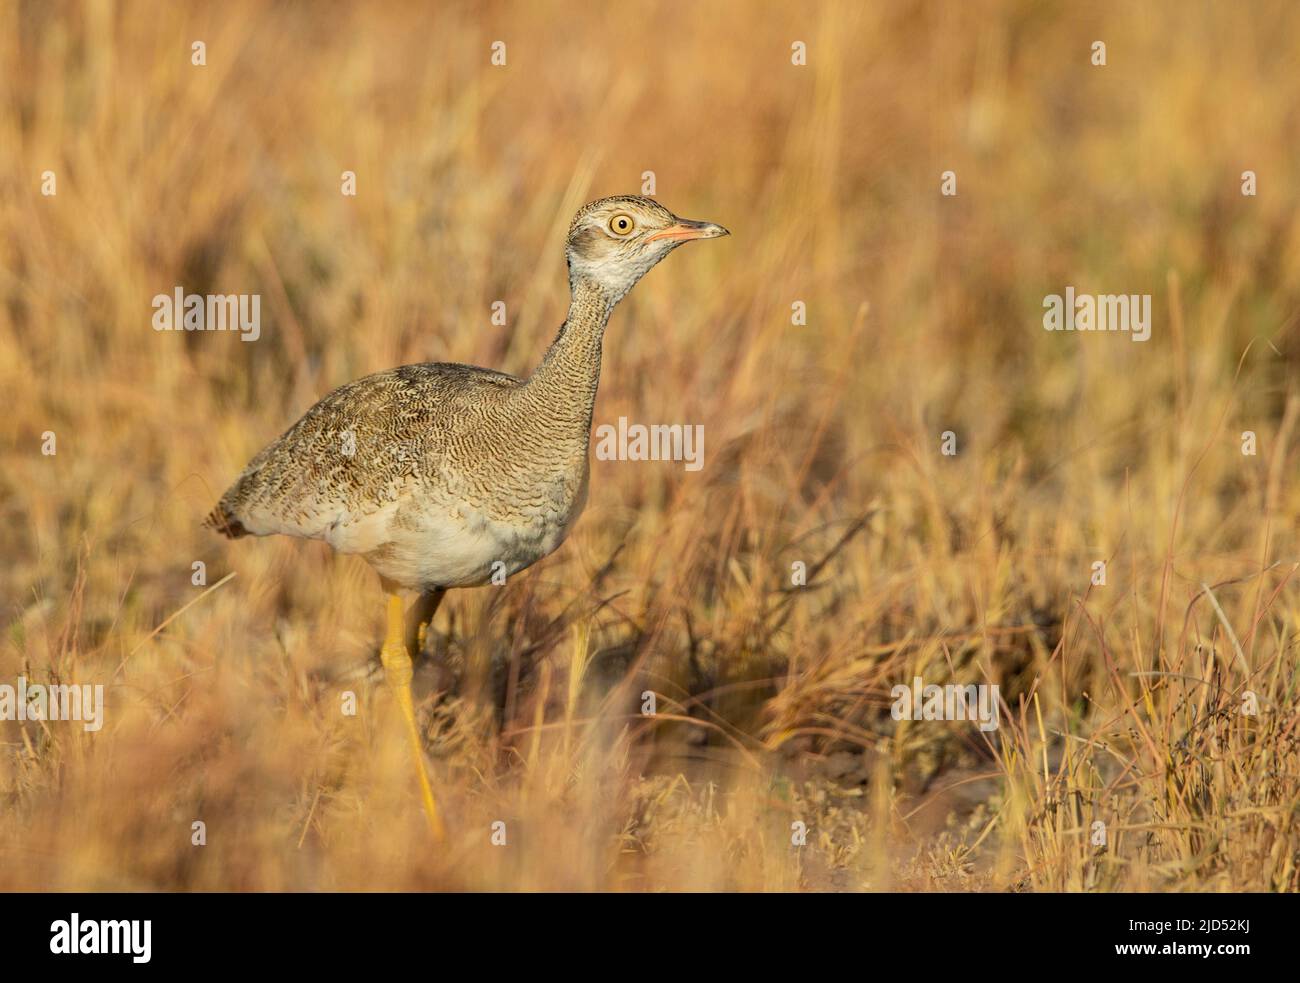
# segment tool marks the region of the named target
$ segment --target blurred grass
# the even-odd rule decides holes
[[[371,5],[26,3],[0,3],[0,438],[0,678],[106,683],[106,727],[0,723],[0,887],[165,889],[460,888],[522,889],[1295,890],[1300,884],[1295,633],[1300,615],[1294,439],[1300,245],[1295,206],[1300,14],[1291,4],[737,3]],[[596,421],[703,422],[706,468],[594,461],[589,507],[564,548],[502,589],[450,594],[430,647],[463,675],[457,744],[434,767],[453,833],[445,851],[430,850],[385,691],[361,684],[358,716],[341,715],[339,671],[373,655],[383,614],[372,574],[316,543],[217,541],[198,521],[247,459],[329,389],[365,373],[412,360],[462,361],[527,373],[564,315],[562,232],[576,206],[602,194],[636,192],[647,169],[668,208],[729,226],[731,240],[674,255],[618,308],[608,336]],[[969,724],[893,722],[888,689],[912,677],[998,682],[1010,712],[988,743]],[[1041,298],[1065,288],[1153,294],[1153,339],[1043,332]],[[174,288],[262,295],[263,337],[153,332],[149,301]],[[191,563],[227,583],[148,636],[195,597]],[[787,590],[794,560],[816,571],[807,588]],[[1245,688],[1260,694],[1258,718],[1233,713]],[[643,690],[660,693],[659,717],[640,717]],[[358,197],[338,193],[342,171],[358,173]],[[1259,174],[1258,197],[1238,193],[1245,169]],[[959,435],[955,459],[938,453],[943,430]],[[808,43],[808,66],[789,64],[793,40]],[[947,169],[958,173],[958,197],[938,195]],[[38,194],[44,170],[57,173],[57,197]],[[1258,456],[1241,455],[1241,431],[1258,434]],[[1110,828],[1105,850],[1089,843],[1095,820]],[[1094,561],[1107,561],[1107,586],[1089,586]],[[494,40],[507,42],[508,65],[489,65]],[[1096,39],[1109,46],[1104,69],[1088,63]],[[207,43],[207,66],[190,65],[192,41]],[[790,845],[794,821],[808,824],[807,846]],[[207,846],[191,846],[193,821],[207,823]],[[490,323],[494,300],[510,312],[505,330]]]

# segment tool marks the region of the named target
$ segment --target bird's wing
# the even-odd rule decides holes
[[[473,409],[518,387],[521,381],[511,375],[475,367],[443,363],[421,363],[381,372],[344,385],[319,401],[288,431],[254,457],[208,517],[206,524],[228,536],[282,534],[326,539],[344,552],[365,552],[382,544],[383,530],[416,480],[435,480],[439,448],[474,419]]]

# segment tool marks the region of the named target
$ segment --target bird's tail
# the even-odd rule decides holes
[[[223,503],[218,503],[207,516],[203,524],[207,528],[213,529],[218,533],[232,539],[238,538],[250,534],[239,519],[233,516],[227,509]]]

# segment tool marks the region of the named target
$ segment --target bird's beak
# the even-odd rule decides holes
[[[682,219],[676,219],[674,224],[649,236],[646,241],[651,242],[658,240],[683,241],[714,238],[729,235],[728,229],[713,223]]]

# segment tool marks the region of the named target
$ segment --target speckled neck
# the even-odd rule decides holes
[[[598,285],[585,280],[574,280],[571,284],[571,300],[567,317],[539,365],[522,388],[526,399],[539,414],[556,421],[570,422],[581,426],[585,435],[589,431],[600,374],[603,335],[616,300],[611,298]]]

